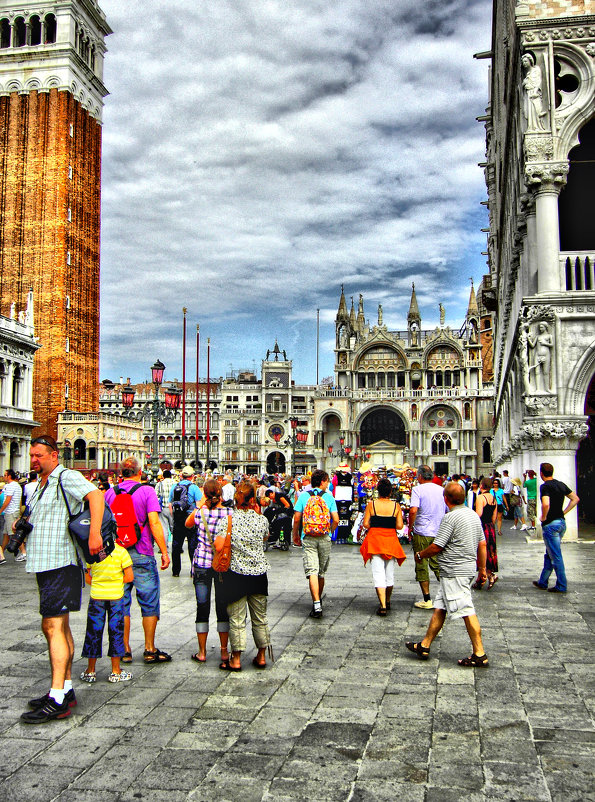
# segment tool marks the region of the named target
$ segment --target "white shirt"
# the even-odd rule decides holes
[[[4,491],[5,500],[8,496],[12,499],[4,510],[4,514],[12,514],[20,511],[22,493],[22,489],[19,483],[13,480],[5,484]]]

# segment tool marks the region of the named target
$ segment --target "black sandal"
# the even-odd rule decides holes
[[[489,663],[487,655],[478,656],[473,653],[470,657],[468,657],[458,660],[458,665],[462,667],[489,667]]]
[[[379,606],[376,612],[377,615],[380,616],[385,617],[387,614],[387,607],[385,607]]]
[[[164,652],[159,649],[152,652],[147,650],[144,651],[143,655],[145,663],[153,664],[170,662],[172,659],[171,655]]]
[[[429,659],[430,653],[429,647],[424,647],[418,642],[406,642],[405,645],[407,649],[417,654],[420,660],[425,660]]]

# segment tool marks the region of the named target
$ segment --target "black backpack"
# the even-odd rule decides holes
[[[189,488],[189,484],[183,484],[179,483],[173,490],[172,499],[172,505],[173,515],[179,517],[187,515],[190,509]]]

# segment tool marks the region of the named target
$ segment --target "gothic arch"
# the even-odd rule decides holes
[[[579,85],[576,95],[566,108],[568,112],[563,115],[559,112],[555,114],[559,128],[557,137],[554,137],[554,160],[565,160],[570,150],[579,144],[578,134],[581,128],[595,112],[595,97],[593,93],[593,83],[595,79],[595,69],[593,61],[582,48],[568,42],[557,42],[554,51],[554,58],[560,57],[577,70]]]
[[[563,398],[562,407],[563,414],[580,416],[584,415],[584,404],[588,389],[592,378],[595,373],[595,339],[588,347],[575,367]]]
[[[395,442],[395,445],[406,445],[407,435],[409,429],[408,422],[400,410],[388,405],[377,405],[365,409],[358,417],[356,424],[356,430],[359,434],[361,446],[371,445],[372,441],[370,443],[364,442],[367,430],[373,428],[373,421],[369,419],[380,416],[384,416],[385,420],[380,422],[382,423],[377,440],[383,439],[391,442]],[[387,433],[383,436],[381,430],[384,426]],[[396,442],[392,439],[395,436]]]
[[[353,363],[355,372],[359,370],[366,372],[373,370],[373,365],[363,365],[367,354],[377,348],[385,348],[394,353],[394,357],[388,369],[397,370],[407,370],[408,366],[408,361],[405,354],[399,346],[387,340],[384,339],[366,343],[355,355]]]
[[[338,410],[332,409],[325,409],[320,415],[317,427],[317,429],[321,430],[325,430],[325,420],[331,416],[336,416],[339,420],[339,429],[347,429],[343,414]]]

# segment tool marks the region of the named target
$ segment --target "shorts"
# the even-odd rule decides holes
[[[513,508],[515,521],[523,518],[524,517],[523,510],[523,505],[518,505]]]
[[[474,576],[469,577],[441,577],[439,581],[439,588],[434,598],[433,604],[434,608],[439,609],[446,610],[452,619],[455,619],[475,615],[475,610],[472,598],[471,589],[471,585],[474,580]]]
[[[84,573],[79,565],[68,565],[60,568],[36,573],[40,599],[40,606],[39,610],[42,617],[56,617],[81,610],[82,590],[84,583]]]
[[[123,657],[126,652],[124,641],[124,607],[123,598],[112,600],[103,600],[90,598],[88,607],[87,628],[81,657],[94,658],[102,658],[102,643],[106,617],[107,615],[109,644],[108,657]]]
[[[527,501],[527,516],[532,520],[536,519],[537,505],[537,500],[528,498]]]
[[[437,554],[433,556],[425,559],[420,563],[415,562],[415,577],[418,582],[426,582],[430,580],[429,568],[431,568],[437,579],[441,578],[437,558]],[[414,532],[412,536],[412,545],[414,553],[421,551],[433,544],[434,538],[417,534]]]
[[[306,535],[302,539],[303,551],[303,564],[306,577],[317,575],[323,578],[329,567],[331,547],[331,537],[328,535],[318,537]]]
[[[127,583],[124,587],[124,616],[130,616],[132,589],[136,589],[136,597],[141,609],[142,617],[160,617],[160,582],[155,557],[141,554],[133,547],[128,549],[133,565],[134,579],[132,583]]]

